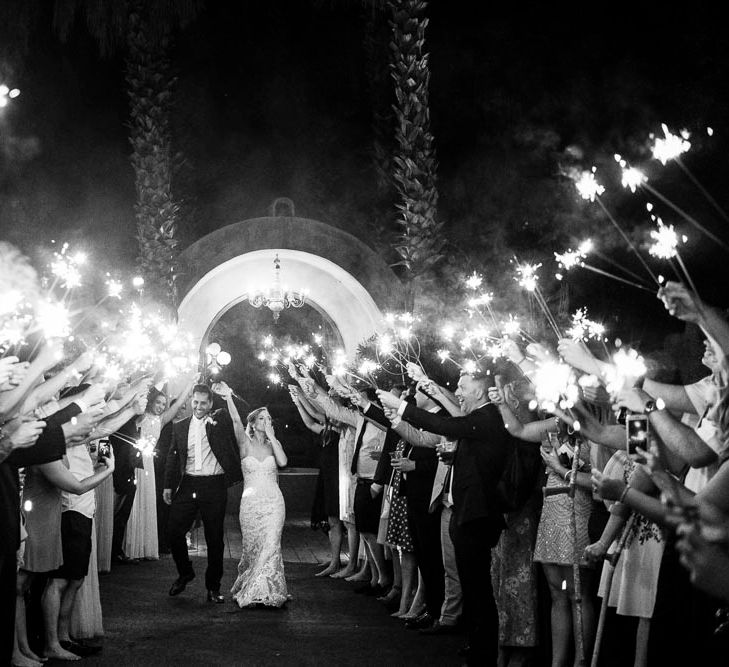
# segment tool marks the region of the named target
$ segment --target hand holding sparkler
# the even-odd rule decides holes
[[[542,344],[537,342],[527,344],[526,351],[530,356],[536,358],[540,362],[551,362],[555,360],[548,348]]]
[[[26,374],[29,366],[28,362],[19,362],[17,357],[11,356],[0,359],[0,391],[8,391],[20,385]]]
[[[412,379],[417,382],[424,381],[428,381],[428,378],[423,369],[418,365],[413,362],[406,362],[406,371],[408,375]]]
[[[391,392],[378,389],[377,392],[378,397],[383,408],[387,407],[396,411],[398,410],[402,400],[391,393]]]
[[[602,363],[597,360],[583,341],[569,338],[563,338],[558,341],[557,351],[561,358],[569,365],[588,374],[594,374],[601,375],[602,371]]]
[[[9,381],[13,376],[13,371],[14,367],[19,361],[18,357],[14,356],[8,356],[10,357],[0,358],[0,386]]]
[[[501,347],[504,355],[508,360],[517,365],[523,362],[526,358],[519,346],[515,341],[509,338],[505,337],[502,342]]]
[[[612,478],[602,474],[596,467],[592,472],[591,476],[593,491],[598,495],[605,500],[619,501],[626,489],[626,483],[622,478],[618,479]]]
[[[669,281],[658,292],[658,297],[663,302],[665,307],[671,315],[683,321],[697,323],[701,318],[706,307],[695,293],[690,291],[681,283]]]
[[[213,392],[221,396],[226,402],[232,395],[232,390],[224,381],[220,381],[213,384],[211,388]]]
[[[104,386],[100,384],[93,384],[83,391],[80,397],[84,404],[88,406],[89,409],[94,409],[103,407],[106,392]]]
[[[501,405],[505,403],[504,390],[500,387],[495,386],[488,389],[488,397],[489,401],[495,405]]]
[[[633,387],[631,388],[625,388],[618,392],[614,402],[614,408],[617,410],[624,407],[633,412],[640,413],[644,412],[647,401],[653,400],[651,396],[641,389]]]
[[[27,420],[22,417],[17,417],[3,425],[3,436],[9,438],[12,450],[16,449],[29,447],[35,444],[46,425],[46,421],[32,420]]]

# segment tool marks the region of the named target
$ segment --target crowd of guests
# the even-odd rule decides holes
[[[343,378],[289,366],[291,397],[307,427],[321,437],[321,474],[312,523],[327,528],[332,560],[318,575],[363,582],[354,592],[377,597],[408,629],[432,636],[462,632],[468,640],[461,652],[466,664],[601,664],[724,664],[729,646],[729,489],[729,392],[727,388],[729,329],[723,314],[677,283],[669,283],[658,293],[670,315],[699,326],[705,337],[705,377],[686,386],[662,383],[657,372],[622,378],[612,362],[595,356],[583,342],[562,338],[552,350],[548,344],[506,342],[507,360],[462,373],[455,394],[432,380],[418,364],[406,365],[412,383],[388,390],[356,390]],[[579,400],[541,408],[533,401],[538,369],[559,359],[573,368],[580,387]],[[350,558],[343,568],[341,554],[346,539]]]
[[[466,664],[540,664],[546,654],[552,665],[583,664],[623,647],[635,666],[666,664],[724,664],[729,646],[729,395],[727,387],[729,328],[723,314],[678,283],[667,283],[658,293],[670,315],[700,327],[705,336],[705,377],[689,385],[671,385],[652,372],[621,382],[613,361],[592,353],[584,343],[564,338],[555,345],[504,341],[505,359],[461,372],[455,393],[434,381],[419,364],[407,364],[410,384],[356,390],[340,376],[316,374],[290,364],[290,395],[307,427],[320,438],[321,474],[313,522],[326,527],[332,556],[319,575],[354,582],[357,593],[378,598],[393,617],[424,636],[466,635],[461,653]],[[71,355],[56,338],[40,339],[0,359],[0,661],[26,667],[39,667],[45,658],[76,660],[100,650],[83,640],[102,633],[97,572],[167,553],[162,477],[173,424],[195,379],[171,402],[149,373],[113,381],[91,352]],[[534,402],[538,372],[558,358],[578,376],[579,397],[547,407]],[[7,275],[19,276],[28,269],[23,259]]]
[[[164,533],[163,521],[158,521],[156,510],[157,496],[153,456],[161,441],[160,430],[180,408],[182,397],[167,409],[167,397],[152,386],[152,377],[144,376],[131,383],[111,383],[93,363],[91,354],[85,352],[63,367],[59,345],[48,342],[29,363],[7,355],[0,360],[0,417],[2,421],[2,546],[2,635],[3,663],[29,667],[40,665],[45,658],[75,660],[96,653],[100,648],[82,640],[103,633],[97,572],[108,572],[112,564],[159,558],[158,532]],[[26,608],[26,599],[38,608]]]

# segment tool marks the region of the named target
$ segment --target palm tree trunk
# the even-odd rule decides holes
[[[397,205],[401,234],[394,247],[401,259],[397,264],[405,267],[411,280],[424,276],[442,257],[442,251],[445,241],[441,233],[442,223],[437,222],[438,193],[436,186],[437,164],[433,136],[430,130],[429,99],[429,82],[430,76],[428,56],[424,51],[425,32],[428,22],[424,12],[428,4],[423,0],[389,0],[392,33],[391,46],[392,59],[391,72],[395,82],[396,146],[393,158],[393,176],[400,200]]]
[[[173,164],[174,156],[171,143],[170,119],[172,92],[176,80],[172,75],[167,51],[169,42],[168,35],[152,40],[150,23],[142,0],[131,2],[127,38],[126,69],[125,75],[130,103],[130,140],[132,148],[131,162],[134,170],[137,199],[135,206],[135,213],[139,246],[138,266],[145,281],[145,293],[155,300],[174,309],[177,303],[176,277],[178,256],[176,231],[179,209],[172,192]]]

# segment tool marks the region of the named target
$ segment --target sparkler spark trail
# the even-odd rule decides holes
[[[648,250],[650,255],[663,259],[672,259],[677,256],[679,239],[674,229],[673,225],[664,225],[661,219],[657,219],[657,230],[651,230],[650,237],[655,240]]]
[[[688,140],[691,134],[686,130],[682,130],[679,136],[671,133],[664,122],[661,126],[664,133],[664,138],[655,137],[653,146],[651,150],[654,158],[658,160],[665,166],[668,161],[677,159],[691,148],[691,144]]]
[[[549,324],[559,339],[562,335],[554,317],[551,312],[545,299],[538,287],[538,276],[537,272],[538,268],[542,266],[541,263],[535,265],[525,264],[519,264],[517,258],[515,257],[517,277],[515,279],[521,287],[525,288],[532,295],[542,311]]]
[[[555,259],[560,267],[567,271],[575,267],[580,265],[581,261],[585,259],[589,253],[593,252],[594,245],[591,239],[587,239],[581,243],[576,250],[569,249],[563,253],[554,253]]]
[[[597,182],[595,177],[596,167],[593,166],[591,171],[584,171],[578,176],[573,178],[577,190],[581,197],[586,200],[593,201],[598,197],[604,193],[605,189],[602,185]]]
[[[587,318],[587,312],[586,308],[580,308],[572,315],[572,326],[566,332],[568,336],[574,340],[587,340],[592,339],[600,341],[604,339],[605,329],[604,325]]]

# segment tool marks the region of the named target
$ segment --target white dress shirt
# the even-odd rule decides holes
[[[90,456],[87,446],[82,445],[68,448],[66,453],[69,472],[79,481],[84,479],[94,474],[94,465]],[[75,511],[89,518],[93,519],[96,507],[96,498],[94,489],[80,495],[65,491],[61,491],[62,511]]]
[[[222,475],[224,472],[213,452],[209,443],[205,426],[206,422],[210,418],[198,419],[192,415],[188,435],[188,453],[185,471],[187,475],[196,476],[203,476]]]

